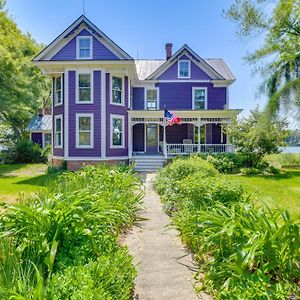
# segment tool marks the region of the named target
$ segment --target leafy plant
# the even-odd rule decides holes
[[[27,162],[38,162],[42,160],[42,150],[38,144],[33,143],[28,139],[23,139],[19,141],[15,144],[14,154],[15,152],[15,161],[24,163]]]

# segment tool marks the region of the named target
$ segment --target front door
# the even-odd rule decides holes
[[[158,153],[158,124],[147,124],[146,127],[146,153]]]

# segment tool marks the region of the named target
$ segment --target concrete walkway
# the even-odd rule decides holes
[[[143,217],[147,219],[137,226],[129,233],[125,237],[124,244],[128,245],[130,253],[134,256],[134,262],[137,266],[138,274],[135,284],[135,292],[134,299],[145,300],[188,300],[199,299],[193,289],[194,280],[193,276],[196,269],[196,265],[194,265],[191,256],[185,249],[179,240],[177,231],[166,226],[170,224],[170,219],[162,210],[161,203],[159,197],[153,189],[152,182],[155,174],[144,174],[145,192]],[[212,299],[208,296],[203,294],[200,299]]]

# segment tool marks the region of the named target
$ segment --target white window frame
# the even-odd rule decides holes
[[[46,139],[45,138],[46,134],[50,134],[51,136],[50,142],[49,145],[52,145],[52,136],[51,132],[43,132],[43,136],[42,134],[43,138],[42,144],[43,148],[47,145],[45,143]]]
[[[81,149],[90,149],[94,148],[94,114],[92,113],[77,113],[76,116],[76,148]],[[89,117],[91,120],[91,128],[89,132],[90,132],[90,145],[80,145],[79,142],[79,118],[81,117]],[[89,131],[85,131],[83,132],[87,132]]]
[[[205,98],[204,103],[205,101],[205,108],[203,109],[207,110],[208,95],[207,88],[208,87],[204,87],[198,86],[200,87],[192,87],[192,109],[195,110],[195,91],[198,90],[204,90],[205,92]]]
[[[182,78],[187,79],[191,78],[191,61],[189,60],[178,60],[178,78]],[[180,63],[182,62],[187,62],[188,64],[188,72],[189,72],[188,76],[180,76]]]
[[[93,75],[93,71],[77,71],[76,74],[76,104],[93,104],[94,102],[94,92]],[[79,101],[79,76],[81,75],[90,75],[90,85],[91,83],[90,92],[90,101]]]
[[[63,81],[63,76],[61,75],[62,76],[54,77],[53,97],[54,105],[56,107],[63,104],[63,93],[64,91],[63,86],[64,88]],[[56,87],[56,82],[59,77],[61,80],[61,96],[58,103],[57,99],[58,100],[56,97],[57,90]]]
[[[60,115],[56,115],[54,118],[55,122],[54,123],[54,148],[63,148],[63,116],[61,113]],[[60,119],[61,121],[61,129],[60,134],[61,132],[61,145],[58,145],[57,142],[57,132],[56,123],[57,119]]]
[[[120,76],[116,74],[111,74],[110,77],[110,103],[111,105],[124,106],[125,104],[125,78],[124,76]],[[122,86],[121,99],[121,103],[119,103],[113,102],[113,77],[120,78],[122,79]]]
[[[86,60],[87,59],[92,59],[93,57],[93,37],[91,36],[77,36],[76,39],[76,59]],[[88,57],[80,57],[80,40],[84,40],[82,39],[89,39],[90,41],[90,56]]]
[[[125,148],[125,116],[123,115],[111,114],[110,117],[110,148],[113,149],[121,149]],[[122,119],[122,144],[120,145],[113,145],[113,119]]]
[[[148,110],[147,107],[147,91],[150,90],[156,90],[157,92],[157,106],[156,110],[159,110],[159,88],[157,87],[145,87],[144,90],[144,109],[147,110]]]

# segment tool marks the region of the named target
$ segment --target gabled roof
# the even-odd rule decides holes
[[[135,63],[137,75],[139,80],[144,80],[149,76],[162,65],[165,61],[164,59],[155,59],[151,60],[143,59],[137,59],[139,60],[135,60]]]
[[[83,23],[87,25],[86,26],[90,28],[91,34],[95,36],[96,38],[100,38],[104,40],[114,51],[120,59],[129,60],[133,60],[133,58],[128,54],[113,41],[107,36],[96,26],[88,19],[83,15],[82,15],[74,22],[63,32],[53,41],[43,50],[33,59],[33,61],[37,61],[42,60],[45,55],[57,46],[60,42],[77,28]]]
[[[39,116],[41,115],[36,115],[31,119],[27,128],[28,131],[51,131],[52,129],[52,115],[45,115]]]
[[[178,51],[172,55],[172,57],[167,60],[158,67],[153,73],[149,75],[146,79],[153,80],[157,79],[163,73],[172,65],[183,56],[186,55],[196,64],[204,71],[209,75],[210,75],[213,80],[228,80],[233,81],[235,79],[228,67],[222,59],[208,59],[206,60],[202,58],[192,50],[189,46],[185,44]]]

